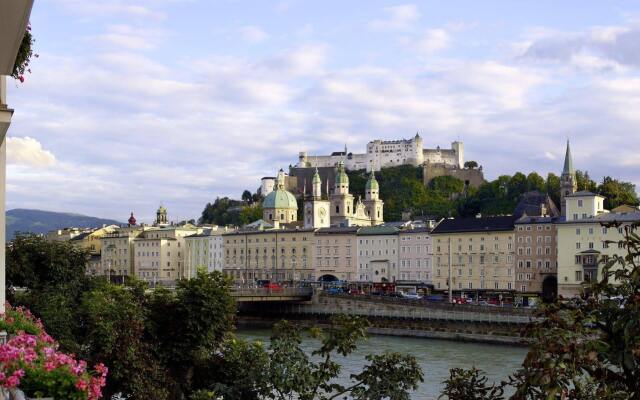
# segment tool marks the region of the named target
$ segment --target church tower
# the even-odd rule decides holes
[[[365,187],[365,199],[364,203],[366,207],[367,216],[371,219],[371,225],[373,226],[382,224],[384,222],[383,215],[383,206],[384,202],[379,198],[379,185],[376,179],[374,170],[372,170]]]
[[[312,182],[312,194],[309,199],[305,199],[304,210],[304,228],[322,228],[330,226],[330,201],[322,199],[322,182],[317,167],[316,167]]]
[[[354,215],[353,204],[353,195],[349,194],[349,179],[345,169],[344,162],[340,161],[337,168],[334,187],[334,193],[330,196],[331,200],[331,224],[338,225],[346,219],[348,219]]]
[[[567,144],[563,171],[560,178],[560,189],[561,211],[561,215],[566,217],[566,201],[565,197],[574,193],[577,191],[577,183],[575,171],[573,165],[570,149],[569,141],[567,139]]]
[[[164,206],[160,205],[157,211],[155,225],[158,226],[164,226],[168,225],[167,213],[167,209]]]

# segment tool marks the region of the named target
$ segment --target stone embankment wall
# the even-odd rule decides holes
[[[438,304],[391,299],[348,296],[319,295],[311,302],[299,304],[267,304],[261,303],[243,304],[240,309],[240,322],[245,323],[259,323],[268,324],[280,319],[296,320],[303,324],[326,324],[331,316],[341,314],[365,316],[371,323],[370,333],[384,335],[407,336],[511,344],[520,344],[525,342],[520,338],[520,331],[525,324],[531,321],[532,315],[528,310],[506,309],[495,307],[480,307],[461,305]]]

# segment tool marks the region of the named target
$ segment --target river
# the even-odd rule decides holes
[[[517,369],[521,364],[526,354],[526,349],[520,347],[460,342],[419,338],[380,336],[371,336],[365,341],[360,343],[356,352],[347,358],[337,357],[336,359],[342,366],[342,376],[347,377],[351,374],[359,372],[366,361],[365,356],[372,353],[381,353],[387,351],[394,351],[416,355],[424,374],[424,381],[412,395],[412,399],[423,400],[431,400],[437,398],[443,387],[442,383],[449,375],[449,369],[457,367],[468,368],[475,366],[485,372],[491,382],[500,382]],[[237,333],[242,338],[269,342],[270,331],[266,329],[240,328]],[[309,353],[318,347],[318,342],[308,338],[303,341],[303,349]]]

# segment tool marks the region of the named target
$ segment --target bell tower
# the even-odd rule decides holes
[[[304,210],[304,228],[322,228],[330,226],[330,201],[322,199],[322,194],[321,190],[322,186],[322,182],[316,165],[315,172],[312,181],[312,193],[309,199],[305,199]]]
[[[569,142],[567,139],[566,153],[565,156],[563,171],[560,178],[560,189],[561,211],[562,216],[566,217],[566,196],[573,194],[577,191],[577,183],[575,171],[573,165]]]
[[[379,197],[379,185],[376,179],[374,170],[372,169],[368,180],[365,186],[365,199],[364,203],[368,217],[371,219],[371,226],[378,225],[384,223],[383,214],[383,208],[384,202]]]

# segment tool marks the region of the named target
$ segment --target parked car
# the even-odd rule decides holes
[[[283,287],[280,285],[276,283],[268,283],[263,286],[263,287],[271,291],[277,291],[275,292],[282,291],[283,291]]]
[[[485,300],[480,300],[477,304],[477,305],[482,306],[493,307],[497,307],[497,305],[495,304],[493,304]]]
[[[393,298],[404,298],[403,293],[399,292],[391,292],[393,293],[388,293],[387,296]]]
[[[443,302],[444,300],[444,296],[442,295],[436,294],[426,297],[425,299],[430,302]]]
[[[423,297],[414,292],[411,293],[401,293],[401,297],[406,299],[415,300],[419,300]]]
[[[354,288],[350,289],[349,289],[348,293],[351,295],[362,295],[365,293],[362,290]]]

